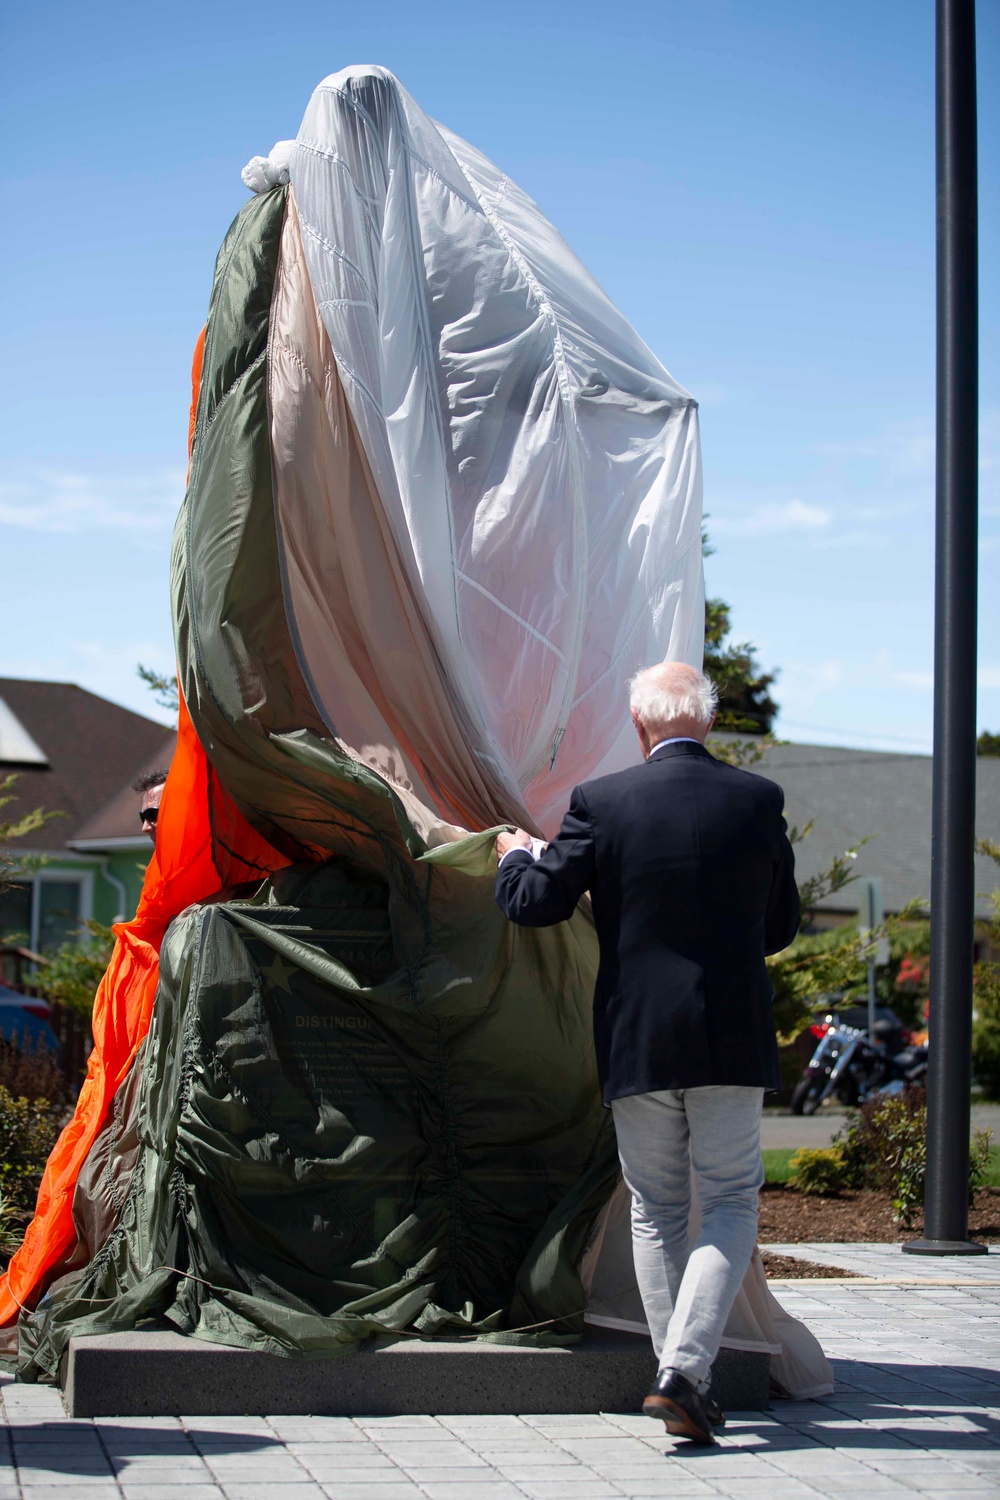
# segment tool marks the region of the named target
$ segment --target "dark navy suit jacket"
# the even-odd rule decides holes
[[[567,919],[588,889],[601,951],[594,1001],[595,1044],[604,1102],[636,1093],[724,1084],[776,1088],[780,1082],[770,983],[764,957],[787,946],[797,933],[800,909],[780,787],[762,777],[718,761],[699,743],[678,740],[661,748],[643,765],[576,787],[560,832],[537,862],[525,851],[511,852],[496,875],[496,899],[508,919],[525,926],[548,926]]]

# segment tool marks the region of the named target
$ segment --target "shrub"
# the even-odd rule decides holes
[[[816,1007],[829,1005],[835,995],[840,1003],[862,1002],[867,989],[868,960],[872,941],[864,937],[855,923],[815,933],[801,932],[790,947],[766,960],[774,994],[773,1011],[780,1044],[788,1043],[807,1026]],[[891,964],[878,972],[877,989],[879,1003],[891,1004],[905,1025],[915,1025],[923,1015],[924,992],[918,985],[896,989],[895,978],[906,956],[922,955],[928,944],[928,924],[915,920],[916,903],[888,919],[880,931],[889,937]],[[800,886],[804,909],[850,881],[849,858],[855,850],[835,859],[826,872]]]
[[[844,1168],[845,1185],[881,1189],[891,1193],[894,1217],[905,1229],[910,1229],[924,1202],[926,1170],[926,1089],[912,1086],[895,1095],[876,1095],[861,1106],[840,1143]],[[984,1181],[989,1155],[990,1131],[975,1131],[970,1150],[969,1201],[971,1205],[975,1191]]]
[[[32,1211],[46,1162],[60,1132],[63,1114],[61,1107],[43,1098],[31,1100],[13,1095],[7,1087],[0,1086],[0,1195],[11,1209]]]
[[[0,1086],[13,1095],[33,1102],[42,1099],[58,1103],[68,1096],[68,1083],[53,1052],[41,1040],[33,1045],[27,1036],[19,1043],[0,1037]]]
[[[835,1195],[850,1184],[847,1174],[841,1145],[836,1143],[832,1147],[820,1149],[801,1148],[791,1158],[789,1164],[790,1171],[789,1184],[804,1194]]]
[[[97,989],[110,960],[115,941],[112,929],[94,921],[89,921],[85,924],[91,936],[89,942],[63,945],[49,959],[44,969],[32,978],[34,985],[47,999],[61,1004],[89,1018],[92,1013]]]
[[[925,1024],[929,991],[930,923],[924,919],[890,929],[890,965],[876,970],[876,993],[878,1002],[890,1006],[905,1026],[918,1030]]]
[[[987,1098],[1000,1100],[1000,963],[986,959],[976,965],[974,983],[973,1073]],[[989,944],[995,952],[1000,952],[1000,890],[995,890],[992,895],[993,915],[987,929]],[[1000,844],[990,840],[978,842],[977,851],[1000,864]]]
[[[926,1090],[911,1086],[899,1095],[876,1095],[862,1106],[843,1136],[826,1149],[801,1149],[791,1158],[789,1184],[804,1194],[834,1195],[847,1188],[872,1188],[890,1192],[895,1220],[909,1230],[924,1202],[926,1170]],[[976,1130],[970,1148],[969,1203],[989,1172],[990,1131]]]
[[[986,1097],[995,1100],[1000,1100],[1000,962],[982,961],[976,965],[974,989],[974,1011],[972,1058],[974,1076]],[[998,909],[998,916],[991,924],[991,933],[994,942],[1000,948],[1000,901],[994,892],[994,901]]]
[[[0,1260],[5,1261],[18,1249],[23,1238],[25,1213],[15,1208],[8,1198],[0,1191]]]
[[[1000,1101],[1000,992],[990,999],[992,1003],[987,1004],[986,998],[981,992],[977,992],[977,1004],[979,1011],[974,1022],[973,1039],[973,1071],[985,1097],[994,1101]]]

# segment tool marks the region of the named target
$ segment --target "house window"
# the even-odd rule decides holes
[[[92,877],[88,874],[74,875],[64,871],[45,871],[30,878],[11,881],[0,893],[0,943],[25,946],[41,954],[50,954],[63,945],[77,940],[91,912],[91,895]]]
[[[75,880],[46,879],[37,883],[38,916],[37,923],[37,951],[47,954],[77,938],[81,927],[81,883]]]
[[[26,946],[30,944],[32,925],[32,902],[33,888],[31,882],[17,882],[6,884],[0,891],[0,945],[11,945]]]

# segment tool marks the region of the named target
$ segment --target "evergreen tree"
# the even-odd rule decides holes
[[[719,705],[714,728],[718,732],[733,732],[765,735],[770,733],[779,707],[769,693],[776,674],[761,672],[754,647],[750,642],[730,642],[730,606],[721,599],[706,599],[704,669],[719,689]]]
[[[704,669],[719,689],[719,704],[714,727],[715,732],[769,735],[779,708],[768,692],[775,679],[775,673],[761,673],[755,647],[749,642],[727,642],[730,631],[730,606],[721,599],[707,597],[705,611],[705,636]],[[706,558],[714,553],[707,532],[702,530],[702,553]]]

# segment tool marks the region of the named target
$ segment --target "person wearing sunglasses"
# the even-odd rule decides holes
[[[148,835],[155,847],[158,812],[164,784],[167,778],[167,771],[160,769],[141,774],[132,784],[133,790],[141,794],[140,819],[141,830]]]

